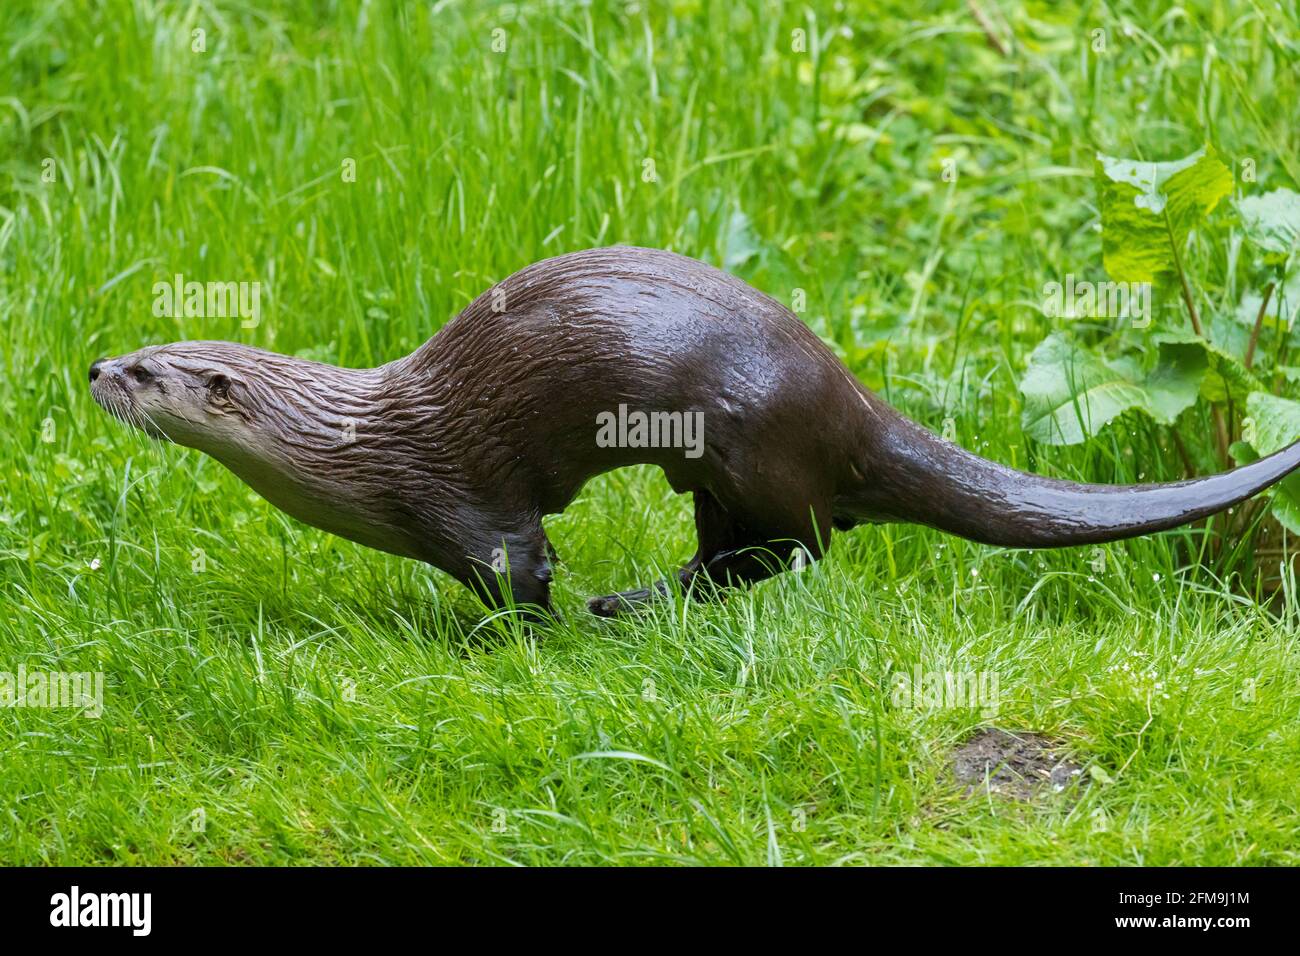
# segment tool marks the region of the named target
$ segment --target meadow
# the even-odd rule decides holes
[[[1045,314],[1043,285],[1068,275],[1105,279],[1095,154],[1174,160],[1210,144],[1232,174],[1234,195],[1300,187],[1300,21],[1294,4],[1263,2],[974,3],[594,2],[455,3],[6,0],[0,12],[0,536],[0,672],[102,673],[102,712],[20,705],[0,711],[0,862],[11,864],[1156,864],[1300,864],[1300,659],[1294,537],[1262,506],[1106,547],[1035,551],[983,547],[918,526],[880,525],[837,535],[826,559],[711,605],[675,599],[616,621],[589,616],[583,600],[663,575],[693,551],[690,506],[651,468],[602,475],[546,527],[558,553],[555,626],[530,629],[486,610],[445,574],[298,525],[199,452],[158,444],[105,415],[90,399],[86,371],[93,359],[177,339],[228,339],[345,366],[378,366],[417,347],[492,283],[545,256],[618,242],[671,249],[716,264],[791,306],[866,384],[913,418],[988,458],[1055,477],[1126,484],[1221,471],[1219,407],[1202,395],[1165,423],[1133,407],[1073,444],[1029,435],[1022,384],[1034,350],[1055,331],[1109,343],[1120,320]],[[1042,735],[1079,773],[1018,800],[955,780],[954,752],[986,727]],[[1191,300],[1206,323],[1236,313],[1251,275],[1227,197],[1181,245]],[[175,314],[158,297],[175,280],[259,284],[258,315]],[[910,674],[992,676],[997,699],[960,702],[898,692]],[[1260,337],[1278,396],[1297,399],[1284,330]],[[1152,294],[1152,331],[1187,328],[1184,292],[1161,285]]]

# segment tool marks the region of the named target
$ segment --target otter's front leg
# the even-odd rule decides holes
[[[523,529],[483,535],[465,558],[462,566],[452,573],[474,591],[487,607],[497,610],[513,608],[535,624],[554,620],[555,614],[551,601],[550,590],[553,574],[551,559],[554,551],[541,526],[537,525]]]

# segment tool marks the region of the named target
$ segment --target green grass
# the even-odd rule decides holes
[[[992,458],[1058,476],[1115,482],[1182,477],[1166,432],[1132,417],[1075,449],[1035,447],[1021,434],[1017,381],[1029,351],[1053,325],[1036,307],[1045,280],[1101,268],[1091,170],[1093,150],[1164,159],[1212,140],[1231,164],[1253,158],[1261,185],[1297,187],[1300,37],[1294,5],[1239,3],[998,4],[1019,41],[1001,57],[961,4],[602,3],[416,4],[400,17],[388,5],[7,1],[0,16],[0,477],[0,670],[104,671],[103,717],[32,708],[0,712],[0,861],[8,863],[819,863],[1300,863],[1294,784],[1300,769],[1300,659],[1295,575],[1266,609],[1252,563],[1208,551],[1200,528],[1105,547],[1037,553],[988,549],[915,527],[863,528],[837,538],[828,560],[715,606],[667,604],[638,619],[606,623],[585,615],[583,597],[645,582],[693,550],[688,507],[654,471],[628,470],[599,478],[547,529],[562,558],[555,592],[563,623],[529,634],[493,621],[447,576],[295,525],[198,452],[154,445],[96,409],[85,386],[91,359],[177,338],[226,338],[343,364],[379,364],[414,348],[492,282],[541,257],[617,241],[670,248],[720,264],[785,302],[806,294],[804,318],[870,384],[907,413]],[[1057,736],[1087,771],[1076,790],[1026,805],[962,796],[948,769],[954,745],[987,723]],[[263,322],[154,317],[152,284],[172,277],[264,283]],[[996,673],[1000,712],[900,707],[889,676],[915,668]],[[1188,253],[1203,310],[1231,308],[1231,266],[1199,240]],[[1183,420],[1193,455],[1214,468],[1205,403]],[[1105,55],[1087,54],[1093,28],[1108,31]],[[818,37],[792,53],[793,29]]]

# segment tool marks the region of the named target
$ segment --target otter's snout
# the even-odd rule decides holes
[[[92,363],[89,370],[89,378],[92,388],[97,385],[101,387],[112,384],[123,388],[148,383],[154,376],[133,354],[116,358],[101,358]]]
[[[90,395],[97,404],[115,417],[155,438],[167,437],[159,423],[168,419],[169,407],[159,402],[160,393],[154,372],[144,366],[142,353],[131,353],[114,358],[102,357],[91,363],[88,374]]]
[[[127,398],[134,390],[130,367],[124,357],[111,358],[105,357],[96,360],[90,365],[88,377],[91,395],[101,404]]]

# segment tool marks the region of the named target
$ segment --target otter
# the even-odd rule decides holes
[[[822,557],[832,533],[866,522],[913,522],[995,546],[1048,548],[1104,542],[1175,527],[1223,510],[1274,484],[1300,465],[1300,442],[1233,471],[1189,481],[1125,486],[1082,484],[1017,471],[969,453],[902,416],[875,395],[785,306],[722,270],[668,251],[621,246],[569,253],[530,265],[486,291],[413,353],[377,368],[341,368],[228,342],[190,341],[152,347],[90,365],[92,397],[108,412],[154,437],[196,448],[217,459],[267,500],[299,520],[364,545],[434,565],[474,590],[487,605],[550,615],[553,553],[541,521],[563,510],[592,476],[633,463],[656,464],[676,492],[693,494],[698,550],[675,574],[681,588],[704,599]],[[626,436],[627,408],[660,425],[688,416],[701,425],[698,447],[647,439],[643,420]],[[610,616],[669,593],[669,581],[589,600],[589,610]],[[617,411],[619,436],[597,439]]]

